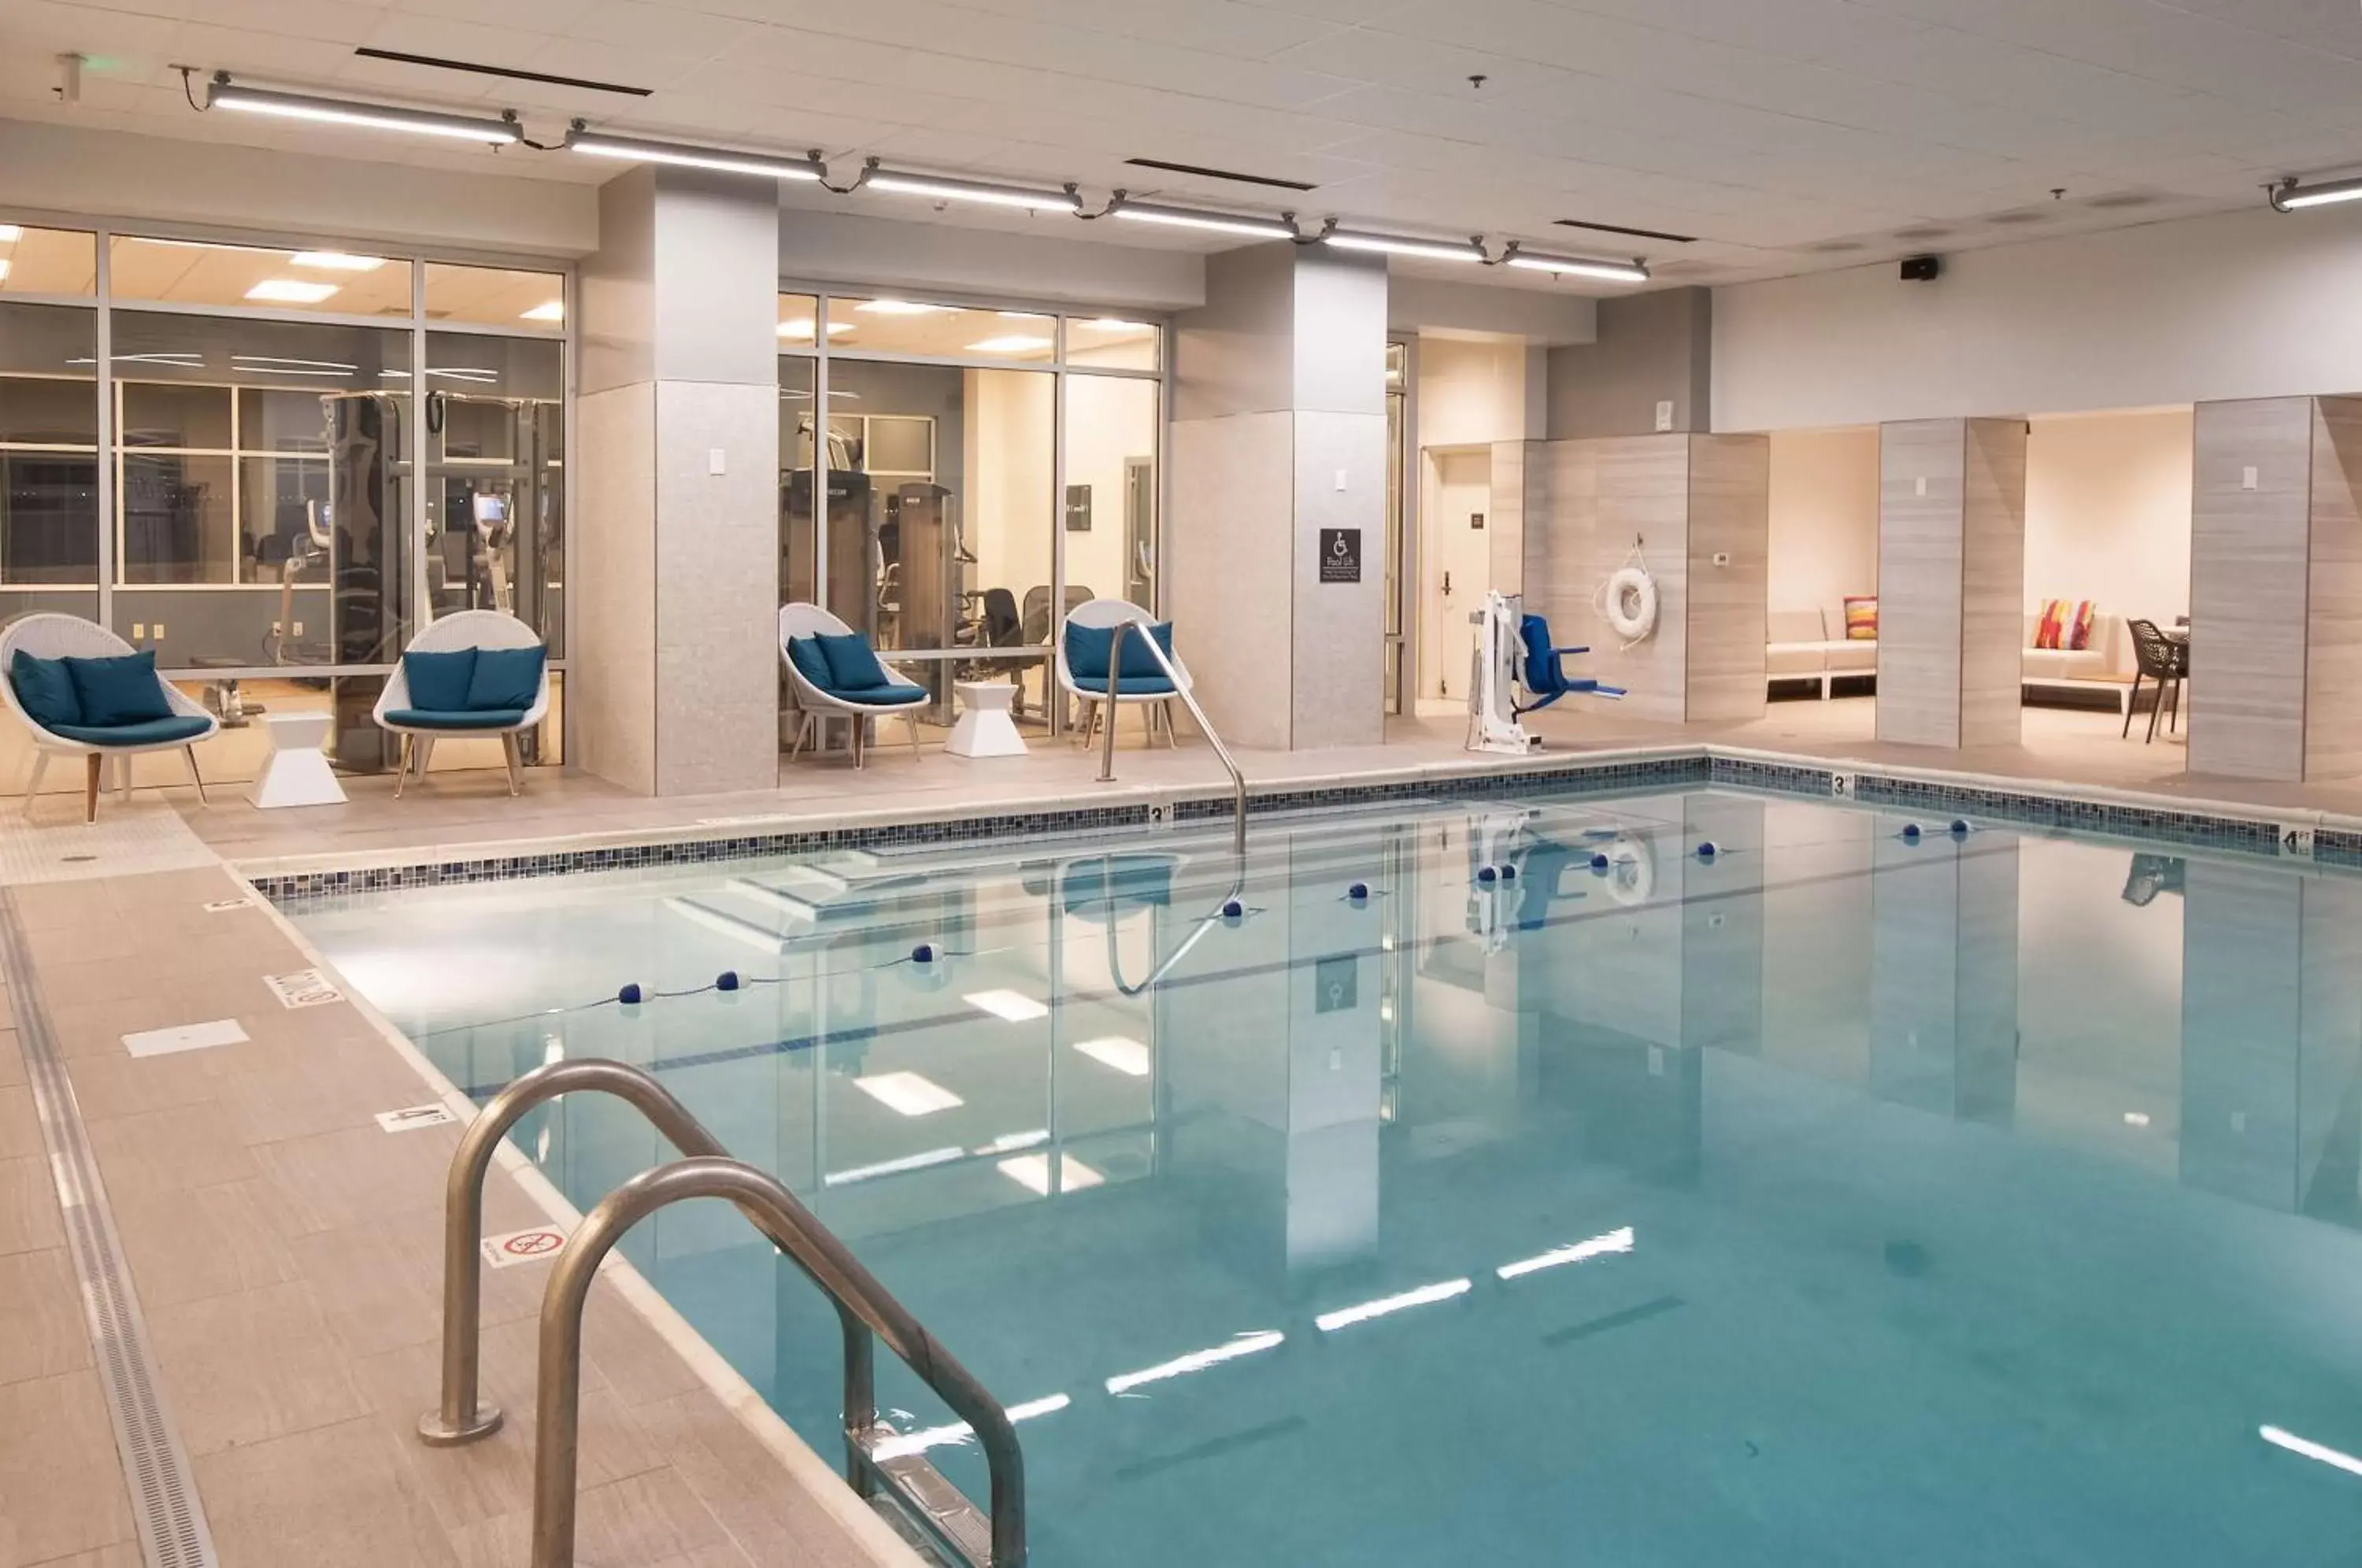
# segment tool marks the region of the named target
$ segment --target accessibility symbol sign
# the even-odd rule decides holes
[[[1355,528],[1323,528],[1319,531],[1319,580],[1324,583],[1359,583],[1362,580],[1362,530]]]
[[[533,1262],[557,1252],[566,1241],[566,1231],[551,1226],[543,1226],[483,1239],[482,1250],[485,1262],[491,1268],[503,1268]]]

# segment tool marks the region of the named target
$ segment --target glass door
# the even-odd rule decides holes
[[[1384,712],[1391,717],[1404,712],[1405,619],[1404,587],[1409,577],[1406,561],[1408,536],[1405,506],[1407,447],[1407,344],[1389,341],[1385,352],[1385,405],[1387,424],[1387,445],[1384,566],[1385,632],[1383,641]]]

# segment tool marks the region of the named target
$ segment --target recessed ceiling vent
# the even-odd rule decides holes
[[[1593,221],[1561,218],[1552,221],[1555,226],[1590,231],[1660,240],[1681,244],[1695,243],[1697,237],[1645,228],[1621,226]]]
[[[1187,175],[1299,192],[1309,192],[1319,188],[1314,183],[1281,178],[1146,158],[1131,158],[1124,160],[1127,165]]]
[[[353,51],[359,57],[512,80],[641,97],[652,96],[653,89],[591,80],[363,46]]]

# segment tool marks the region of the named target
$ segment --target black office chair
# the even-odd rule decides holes
[[[2126,624],[2135,644],[2136,671],[2132,693],[2127,704],[2122,735],[2128,736],[2133,706],[2136,705],[2142,678],[2154,681],[2151,715],[2145,744],[2153,743],[2160,715],[2166,713],[2169,693],[2172,701],[2170,729],[2178,723],[2180,689],[2189,672],[2187,646],[2166,636],[2155,622],[2136,618]]]

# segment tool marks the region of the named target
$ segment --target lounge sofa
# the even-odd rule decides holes
[[[1835,679],[1876,676],[1878,643],[1873,639],[1850,639],[1828,635],[1832,620],[1842,634],[1842,617],[1832,617],[1820,610],[1771,611],[1767,616],[1767,682],[1813,680],[1819,684],[1823,700],[1829,698]]]
[[[2130,634],[2123,615],[2095,614],[2086,647],[2080,649],[2046,649],[2034,647],[2040,619],[2038,611],[2025,615],[2022,660],[2022,691],[2029,696],[2036,691],[2103,693],[2114,698],[2121,714],[2129,712],[2136,664]]]

